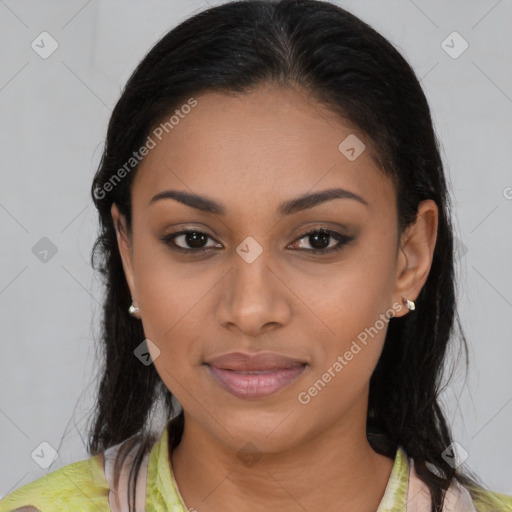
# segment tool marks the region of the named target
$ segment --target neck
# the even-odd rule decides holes
[[[171,463],[175,480],[187,507],[202,511],[219,511],[229,509],[256,512],[281,507],[288,511],[302,511],[329,510],[358,512],[376,510],[384,493],[394,461],[375,452],[367,441],[365,427],[354,423],[334,425],[328,431],[313,437],[300,445],[278,453],[262,453],[248,444],[244,451],[230,449],[207,433],[196,423],[185,415],[185,425],[181,442],[171,453]]]

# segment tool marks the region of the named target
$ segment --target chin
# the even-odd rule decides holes
[[[294,416],[290,412],[268,413],[264,414],[260,411],[256,410],[250,412],[242,411],[238,414],[229,415],[229,421],[222,422],[225,429],[216,424],[212,426],[222,438],[225,444],[229,444],[232,448],[237,451],[247,445],[254,445],[259,451],[267,453],[278,453],[293,448],[296,444],[300,444],[301,433],[297,430],[297,421],[291,420]]]

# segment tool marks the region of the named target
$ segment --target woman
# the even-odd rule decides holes
[[[90,191],[100,216],[101,233],[94,247],[92,264],[104,275],[106,290],[103,323],[104,369],[89,446],[90,458],[61,468],[13,492],[0,503],[0,510],[203,511],[237,510],[436,511],[471,511],[512,510],[512,497],[485,489],[464,466],[438,399],[446,351],[458,324],[449,195],[427,101],[412,69],[387,40],[349,12],[323,1],[233,2],[203,11],[169,32],[145,57],[129,80],[111,116],[104,153]],[[150,427],[159,406],[165,414],[166,426],[156,434]]]

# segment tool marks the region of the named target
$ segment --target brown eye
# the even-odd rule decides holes
[[[208,236],[203,233],[195,231],[190,231],[179,236],[183,237],[183,242],[189,246],[189,248],[196,249],[203,248],[207,241]]]
[[[297,240],[307,239],[307,243],[311,245],[312,249],[305,249],[309,252],[315,254],[325,254],[340,250],[347,244],[351,242],[354,238],[326,229],[318,228],[311,231],[307,232],[300,236]],[[331,243],[333,238],[336,242],[333,246],[329,247],[330,241]]]
[[[201,231],[191,229],[189,230],[184,230],[166,235],[161,238],[164,243],[168,245],[174,250],[188,252],[192,252],[201,251],[218,247],[220,244],[212,246],[207,246],[205,245],[208,239],[214,240],[209,235]],[[179,244],[174,240],[177,240],[180,239]]]

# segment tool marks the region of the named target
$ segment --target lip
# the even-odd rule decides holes
[[[271,352],[260,352],[253,354],[238,352],[233,352],[217,356],[206,361],[206,364],[222,369],[242,372],[255,371],[259,371],[283,369],[304,365],[305,361],[288,357],[282,354]]]
[[[306,362],[276,353],[269,352],[253,354],[246,354],[238,352],[233,352],[210,359],[206,362],[210,375],[226,390],[238,398],[249,399],[260,399],[276,393],[287,387],[299,377],[306,368]]]

